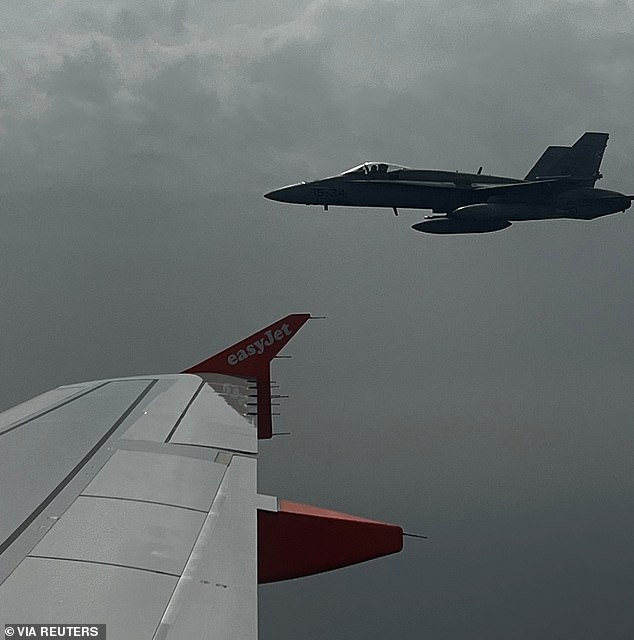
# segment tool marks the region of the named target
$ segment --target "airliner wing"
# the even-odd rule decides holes
[[[108,640],[231,638],[246,640],[257,638],[257,583],[296,577],[398,551],[402,540],[400,528],[294,504],[257,494],[256,463],[258,436],[252,414],[270,411],[270,401],[250,411],[259,370],[268,380],[268,362],[295,332],[276,333],[278,326],[309,318],[296,313],[263,330],[269,344],[259,343],[254,354],[238,345],[202,363],[205,378],[191,373],[121,378],[64,386],[0,414],[0,623],[106,623]],[[233,353],[242,363],[251,357],[249,377],[217,372]],[[366,532],[375,542],[360,555],[353,542]],[[312,543],[314,528],[319,527],[321,543]]]
[[[196,375],[180,375],[111,380],[63,388],[21,405],[2,420],[0,437],[1,519],[0,609],[5,623],[106,622],[108,638],[196,637],[193,632],[214,629],[219,637],[256,638],[256,462],[257,440],[254,426],[227,404],[222,394],[202,382]]]

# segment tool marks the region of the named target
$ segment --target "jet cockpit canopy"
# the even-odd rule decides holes
[[[402,166],[385,163],[375,162],[366,162],[345,171],[340,175],[355,174],[367,175],[372,174],[383,174],[405,169]]]

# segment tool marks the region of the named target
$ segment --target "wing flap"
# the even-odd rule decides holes
[[[1,622],[47,624],[54,622],[97,622],[107,624],[107,638],[112,639],[143,640],[152,638],[158,623],[177,582],[176,577],[135,569],[90,563],[42,558],[26,558],[0,589],[0,611],[5,617]]]
[[[79,496],[29,555],[33,557],[44,557],[122,566],[177,576],[181,573],[204,519],[204,515],[200,512],[189,509],[131,500]]]
[[[225,477],[185,568],[161,621],[155,640],[208,637],[238,640],[257,637],[257,581],[255,557],[256,551],[256,463],[254,459],[237,456],[229,464]]]

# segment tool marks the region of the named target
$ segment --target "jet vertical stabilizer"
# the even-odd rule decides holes
[[[573,145],[570,156],[570,167],[573,178],[582,178],[585,186],[594,186],[596,180],[602,177],[599,171],[600,166],[609,136],[607,133],[587,132]]]
[[[593,186],[601,176],[599,169],[609,136],[607,133],[585,132],[572,147],[558,146],[549,146],[524,179],[528,181],[559,177],[569,177],[584,186]]]

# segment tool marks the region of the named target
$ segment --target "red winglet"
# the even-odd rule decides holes
[[[211,357],[187,369],[182,373],[216,373],[245,378],[255,378],[257,387],[257,417],[258,439],[272,438],[271,392],[270,385],[270,362],[311,316],[305,314],[291,314]]]
[[[402,547],[403,531],[399,526],[348,515],[325,509],[279,500],[278,511],[258,510],[258,583],[267,583],[310,575],[346,566],[400,551]]]

